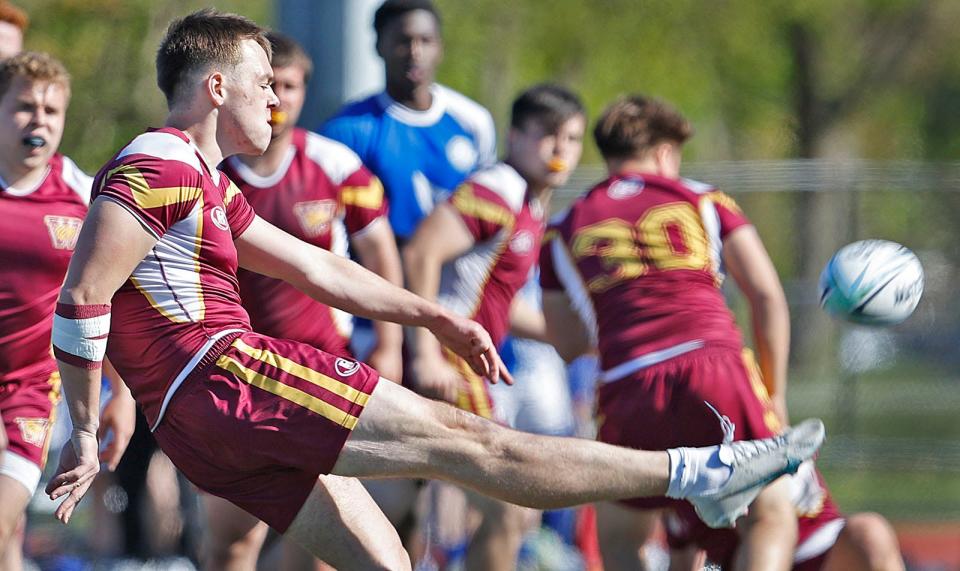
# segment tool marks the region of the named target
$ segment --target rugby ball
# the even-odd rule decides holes
[[[920,300],[924,286],[924,274],[919,259],[911,250],[897,243],[885,240],[873,239],[851,243],[837,251],[822,271],[819,282],[820,305],[829,314],[851,322],[867,325],[893,325],[901,322],[911,315]]]

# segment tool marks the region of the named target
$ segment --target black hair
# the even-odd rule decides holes
[[[529,120],[534,120],[543,125],[549,133],[558,131],[564,122],[577,115],[586,115],[585,108],[579,97],[569,89],[555,84],[539,84],[525,90],[513,102],[511,114],[511,128],[523,129]]]
[[[374,22],[374,29],[379,39],[382,34],[383,30],[393,21],[412,11],[419,10],[423,10],[428,12],[433,15],[439,29],[441,22],[440,14],[431,0],[387,0],[375,11]]]

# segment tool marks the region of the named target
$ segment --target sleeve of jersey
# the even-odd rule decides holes
[[[461,185],[448,200],[449,204],[456,210],[469,232],[477,243],[488,240],[504,228],[513,225],[514,214],[498,195],[482,187],[467,182]]]
[[[563,239],[556,227],[547,228],[542,242],[539,261],[540,272],[539,277],[541,288],[546,291],[562,290],[563,287],[556,273],[553,250],[556,246],[555,242]]]
[[[119,165],[101,174],[96,183],[94,200],[102,196],[106,197],[122,206],[138,219],[151,234],[160,239],[172,225],[186,217],[202,196],[201,176],[192,174],[192,168],[185,166],[179,170],[172,161],[159,162],[147,161],[137,161]]]
[[[714,191],[708,194],[707,198],[713,202],[720,224],[720,235],[721,239],[725,239],[732,231],[742,226],[749,225],[749,220],[732,197],[721,191]]]
[[[341,183],[340,191],[341,201],[344,206],[344,219],[348,233],[352,235],[363,230],[378,218],[386,216],[387,212],[387,203],[381,181],[364,167],[360,168],[349,176]]]
[[[232,237],[236,239],[248,228],[255,218],[255,211],[237,186],[231,181],[224,201],[226,210],[228,224],[231,230]]]

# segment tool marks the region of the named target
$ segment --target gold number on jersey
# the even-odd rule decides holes
[[[591,257],[597,258],[605,271],[590,280],[587,285],[592,292],[601,292],[620,282],[641,276],[652,269],[667,271],[684,269],[697,270],[710,268],[709,243],[697,210],[690,203],[668,203],[650,209],[633,225],[621,219],[613,218],[582,228],[574,235],[571,246],[573,256],[577,261]]]

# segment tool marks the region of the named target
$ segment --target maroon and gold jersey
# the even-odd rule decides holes
[[[53,314],[61,285],[85,215],[92,181],[67,157],[56,153],[50,160],[48,170],[43,179],[31,189],[13,188],[0,178],[0,312],[0,383],[38,379],[43,383],[57,368],[51,352],[51,335]]]
[[[363,165],[355,153],[342,144],[301,129],[294,129],[292,144],[277,171],[269,176],[259,176],[235,156],[228,159],[220,167],[237,185],[259,216],[300,239],[341,255],[347,255],[348,238],[360,235],[375,223],[385,223],[386,205],[383,186]],[[279,338],[296,340],[338,355],[346,354],[351,330],[351,318],[349,314],[319,303],[288,283],[241,269],[238,275],[241,297],[255,331]]]
[[[234,240],[254,221],[254,212],[234,183],[204,160],[200,151],[183,132],[173,128],[162,128],[137,136],[98,173],[93,186],[94,200],[112,200],[127,210],[158,240],[113,297],[111,330],[108,341],[108,356],[131,390],[152,426],[157,425],[174,391],[192,369],[205,363],[202,358],[213,356],[241,332],[250,330],[249,318],[241,305],[237,278],[238,260]]]
[[[723,240],[735,229],[750,223],[730,197],[712,187],[687,180],[673,180],[650,175],[624,174],[607,178],[574,203],[566,214],[548,230],[541,253],[541,283],[545,290],[565,289],[572,303],[594,335],[601,355],[601,381],[612,382],[644,367],[705,346],[723,346],[739,351],[742,339],[721,293],[720,254]]]
[[[509,310],[514,297],[527,280],[536,261],[544,229],[543,211],[539,201],[528,197],[526,182],[511,166],[501,163],[472,175],[449,199],[449,204],[456,210],[475,242],[471,250],[443,266],[438,299],[441,305],[478,322],[489,332],[494,343],[499,346],[509,330]]]

